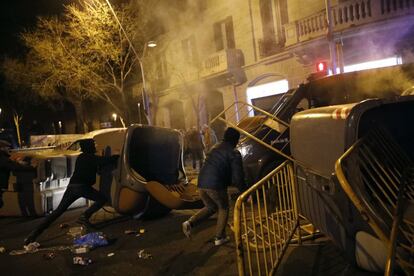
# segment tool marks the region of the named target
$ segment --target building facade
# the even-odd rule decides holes
[[[160,16],[163,20],[165,32],[157,38],[158,46],[147,62],[154,64],[155,70],[150,82],[152,94],[150,101],[156,125],[182,129],[187,129],[193,126],[199,127],[207,123],[235,101],[246,101],[266,109],[276,99],[270,95],[276,95],[305,82],[310,74],[316,72],[316,64],[321,61],[325,62],[332,71],[341,72],[355,70],[352,66],[359,68],[368,62],[377,62],[384,64],[408,63],[414,61],[412,53],[407,45],[412,45],[414,33],[414,0],[270,0],[202,0],[192,1],[177,0],[168,2],[168,11],[164,10]],[[217,132],[221,132],[220,126],[215,126]],[[227,118],[236,122],[238,118]]]

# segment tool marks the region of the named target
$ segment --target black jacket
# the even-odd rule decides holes
[[[88,186],[92,186],[96,181],[96,175],[99,169],[103,166],[105,166],[116,162],[119,156],[120,155],[116,155],[108,157],[103,157],[90,153],[81,153],[78,157],[75,164],[75,169],[69,183],[70,186],[81,186],[85,185]]]
[[[205,162],[199,173],[198,180],[198,187],[200,188],[216,190],[225,190],[230,185],[236,185],[240,191],[244,191],[245,187],[244,175],[242,163],[242,158],[240,152],[237,150],[230,144],[226,142],[221,142],[221,143],[213,147],[207,155]]]
[[[35,171],[35,168],[29,165],[24,165],[10,159],[10,155],[4,151],[0,151],[0,190],[3,189],[7,189],[8,187],[8,183],[10,172],[11,171]]]

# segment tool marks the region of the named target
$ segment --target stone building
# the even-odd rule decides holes
[[[155,70],[148,82],[152,92],[151,102],[152,110],[156,115],[154,124],[161,126],[184,129],[205,124],[235,101],[246,101],[267,110],[277,99],[277,95],[306,81],[309,75],[315,72],[317,62],[324,62],[332,71],[335,66],[337,72],[356,70],[366,67],[389,65],[412,62],[413,57],[408,46],[413,44],[414,32],[414,0],[408,0],[255,0],[199,0],[195,1],[169,0],[158,16],[164,20],[165,32],[156,38],[158,46],[147,59],[146,64],[151,63]],[[221,126],[214,126],[220,134]],[[373,64],[365,62],[376,62],[380,65]]]

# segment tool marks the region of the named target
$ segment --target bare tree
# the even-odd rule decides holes
[[[139,81],[140,71],[138,64],[138,55],[143,53],[134,49],[132,42],[143,46],[147,38],[147,34],[154,28],[146,28],[151,20],[150,5],[141,0],[136,1],[114,9],[120,24],[116,21],[108,4],[102,0],[90,0],[67,6],[63,17],[39,18],[36,29],[22,34],[22,38],[29,51],[26,59],[28,64],[33,66],[29,69],[33,89],[45,98],[64,98],[74,105],[78,120],[79,131],[83,131],[84,126],[83,111],[83,104],[86,99],[101,99],[110,105],[120,116],[124,126],[131,122],[130,107],[132,94],[128,88],[133,82]]]
[[[38,18],[37,27],[35,31],[23,33],[22,38],[29,50],[26,59],[26,71],[22,72],[26,77],[24,79],[31,88],[39,94],[42,98],[50,100],[64,99],[72,103],[75,109],[77,121],[77,132],[84,132],[84,115],[82,103],[86,100],[96,96],[91,92],[92,87],[88,80],[91,77],[89,71],[93,65],[88,62],[81,61],[80,56],[85,54],[81,46],[71,37],[66,32],[67,26],[67,22],[58,20],[55,16],[54,18]]]
[[[97,0],[83,1],[81,8],[74,5],[68,6],[67,20],[69,24],[68,33],[87,49],[87,56],[92,57],[97,65],[94,69],[97,76],[93,78],[96,82],[94,91],[98,91],[97,96],[111,104],[124,118],[128,124],[131,120],[130,104],[132,96],[131,91],[127,87],[141,76],[139,60],[143,58],[146,43],[157,34],[159,26],[156,22],[153,13],[157,1],[136,0],[113,10],[107,1]],[[113,99],[121,99],[120,104]]]

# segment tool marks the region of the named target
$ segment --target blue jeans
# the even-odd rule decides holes
[[[205,220],[218,211],[218,215],[216,227],[216,238],[223,238],[226,236],[225,229],[228,220],[229,212],[229,204],[227,190],[219,190],[203,189],[199,189],[200,196],[205,206],[201,209],[189,219],[191,225],[195,226],[201,222]]]

